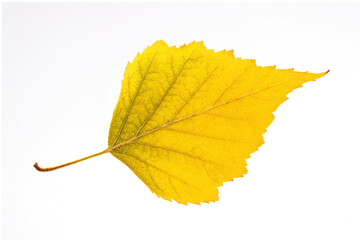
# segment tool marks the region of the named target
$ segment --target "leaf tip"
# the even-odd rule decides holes
[[[328,71],[317,74],[320,76],[318,78],[322,77],[326,75],[330,72],[330,70],[326,70]]]

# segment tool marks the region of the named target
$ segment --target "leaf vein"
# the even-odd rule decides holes
[[[251,118],[253,119],[247,118],[239,118],[233,117],[222,115],[206,112],[202,113],[204,114],[216,117],[221,118],[232,120],[245,121],[263,121],[263,119],[259,119]]]
[[[215,105],[220,98],[236,83],[239,78],[240,80],[241,75],[242,77],[243,75],[249,68],[251,64],[251,61],[246,68],[245,67],[244,71],[239,74],[232,82],[217,98],[214,102],[213,105]]]
[[[190,101],[193,97],[200,89],[208,80],[213,74],[221,64],[229,55],[228,52],[219,62],[213,70],[198,87],[190,96],[185,102],[182,106],[175,114],[172,118],[171,121],[173,121],[178,115],[182,110]]]
[[[182,199],[182,198],[178,192],[176,188],[171,180],[170,176],[169,178],[168,176],[168,180],[175,193],[179,198],[181,201]]]
[[[138,95],[141,87],[143,83],[145,80],[146,76],[153,61],[157,53],[160,46],[161,46],[162,42],[159,42],[158,46],[155,51],[152,58],[149,63],[147,70],[144,76],[142,74],[139,66],[140,75],[142,76],[142,79],[137,89],[134,97],[131,103],[131,104],[128,109],[125,117],[122,123],[122,124],[113,144],[114,145],[115,145],[121,134],[129,116],[129,114]],[[130,92],[130,89],[129,90]]]
[[[191,51],[191,52],[187,58],[184,62],[181,68],[177,74],[174,77],[171,83],[167,89],[166,90],[160,101],[157,104],[153,111],[151,112],[138,130],[136,134],[135,133],[135,137],[138,136],[138,135],[143,128],[145,126],[161,104],[167,95],[174,84],[175,82],[178,78],[182,72],[184,68],[184,67],[189,60],[196,49],[197,49],[198,45]]]
[[[252,142],[242,141],[235,140],[231,139],[219,138],[218,137],[202,135],[197,133],[183,131],[175,129],[174,129],[165,128],[161,130],[185,134],[192,135],[204,138],[207,138],[215,140],[230,142],[241,143],[252,144]]]
[[[179,119],[169,122],[164,125],[144,133],[130,139],[126,141],[120,143],[109,148],[109,151],[111,151],[125,145],[130,143],[137,139],[141,138],[147,135],[162,129],[164,129],[169,126],[178,122],[195,117],[211,110],[215,108],[217,108],[240,100],[244,98],[252,95],[280,85],[285,84],[290,82],[294,82],[294,80],[290,80],[290,81],[281,82],[276,84],[271,85],[255,91],[254,92],[250,92],[241,96],[228,101],[217,105],[213,105],[199,112],[194,113]]]
[[[191,158],[196,159],[202,162],[212,164],[217,166],[226,167],[231,167],[222,164],[210,161],[203,159],[197,156],[192,155],[182,151],[175,149],[173,149],[161,146],[148,144],[149,143],[138,142],[134,142],[129,144],[137,144],[154,148],[158,149],[162,149],[162,150],[174,152],[182,155],[187,156]]]
[[[164,191],[160,187],[155,181],[151,173],[148,165],[144,164],[146,167],[148,173],[151,180],[158,190],[160,190],[160,192],[164,193]]]
[[[126,152],[118,152],[118,153],[123,155],[127,155],[140,162],[144,164],[146,164],[158,171],[163,173],[168,176],[173,178],[183,183],[184,184],[201,191],[203,191],[202,189],[189,183],[178,177],[173,175],[166,171],[160,168],[145,161],[137,156],[134,155]]]

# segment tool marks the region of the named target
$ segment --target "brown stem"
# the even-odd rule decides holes
[[[107,153],[111,151],[110,149],[106,149],[106,150],[100,152],[83,158],[70,162],[60,165],[52,167],[46,168],[39,167],[37,162],[33,165],[36,170],[43,172],[53,171],[54,170],[68,166],[82,161]]]

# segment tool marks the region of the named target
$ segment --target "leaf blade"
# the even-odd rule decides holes
[[[157,195],[168,200],[173,199],[182,204],[218,201],[218,188],[224,182],[246,174],[246,159],[264,143],[262,135],[274,118],[272,113],[286,99],[286,94],[306,82],[314,80],[325,75],[326,73],[315,74],[298,72],[291,70],[278,70],[274,67],[257,67],[254,60],[244,60],[234,57],[232,51],[215,52],[207,49],[202,42],[194,42],[179,48],[169,47],[159,40],[129,63],[124,75],[123,85],[128,87],[122,88],[117,106],[114,112],[109,134],[109,147],[114,156],[125,163]],[[148,66],[145,76],[142,74],[141,65]],[[137,66],[139,73],[134,73]]]

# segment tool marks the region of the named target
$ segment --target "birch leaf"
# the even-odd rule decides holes
[[[274,119],[273,113],[281,103],[287,99],[286,95],[294,89],[301,87],[303,83],[323,77],[327,72],[317,74],[305,72],[297,72],[292,69],[276,69],[275,66],[263,67],[257,66],[254,60],[235,58],[232,51],[215,52],[206,48],[202,42],[195,42],[179,47],[168,47],[164,41],[158,41],[135,57],[133,61],[127,65],[118,102],[114,111],[109,133],[108,142],[109,148],[97,154],[52,168],[40,168],[37,164],[33,165],[40,171],[49,171],[105,153],[110,153],[130,168],[157,196],[184,204],[218,201],[218,188],[225,182],[242,176],[247,173],[246,159],[264,143],[262,134]]]

